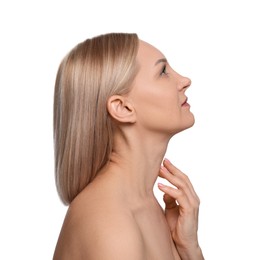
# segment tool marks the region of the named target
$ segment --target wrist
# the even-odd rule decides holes
[[[177,246],[177,250],[182,260],[204,260],[204,258],[202,252],[202,251],[199,245],[195,245],[197,246],[185,247],[181,247]]]

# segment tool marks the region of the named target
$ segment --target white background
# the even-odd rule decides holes
[[[189,175],[201,199],[199,230],[199,238],[206,260],[225,260],[254,259],[253,245],[254,221],[253,201],[254,195],[253,183],[254,179],[253,152],[254,143],[253,104],[254,73],[253,68],[254,52],[253,27],[254,21],[253,8],[250,1],[159,0],[155,1],[73,1],[10,1],[0,3],[0,135],[0,196],[1,200],[0,227],[0,259],[13,259],[40,260],[51,259],[64,216],[67,208],[62,205],[57,195],[54,184],[52,125],[54,81],[58,65],[65,54],[79,42],[89,37],[108,32],[137,32],[140,38],[154,45],[164,53],[174,69],[192,79],[192,86],[187,93],[196,121],[195,126],[172,139],[166,156],[177,166]],[[159,200],[161,201],[161,193],[155,189]]]

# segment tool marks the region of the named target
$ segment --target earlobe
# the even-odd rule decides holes
[[[135,115],[135,111],[133,107],[129,101],[124,97],[119,95],[112,95],[108,100],[107,105],[107,109],[112,118],[113,118],[117,121],[123,123],[135,123],[136,120]]]

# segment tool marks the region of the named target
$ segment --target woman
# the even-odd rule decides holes
[[[56,80],[54,107],[54,130],[56,173],[56,183],[60,197],[65,204],[70,205],[55,250],[54,259],[118,260],[169,259],[203,259],[197,236],[199,200],[187,176],[167,160],[163,160],[169,141],[173,135],[192,126],[194,121],[185,93],[191,83],[190,79],[177,74],[169,65],[163,54],[152,46],[141,40],[134,34],[107,34],[84,41],[74,48],[61,63]],[[166,209],[162,210],[153,193],[153,187],[158,175],[173,184],[176,188],[159,184],[159,189],[165,193],[164,198]]]

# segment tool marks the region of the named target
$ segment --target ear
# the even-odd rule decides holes
[[[136,121],[135,111],[133,107],[129,101],[128,102],[127,98],[119,95],[113,95],[108,99],[107,106],[108,111],[112,118],[113,118],[117,121],[123,123],[135,123]]]

